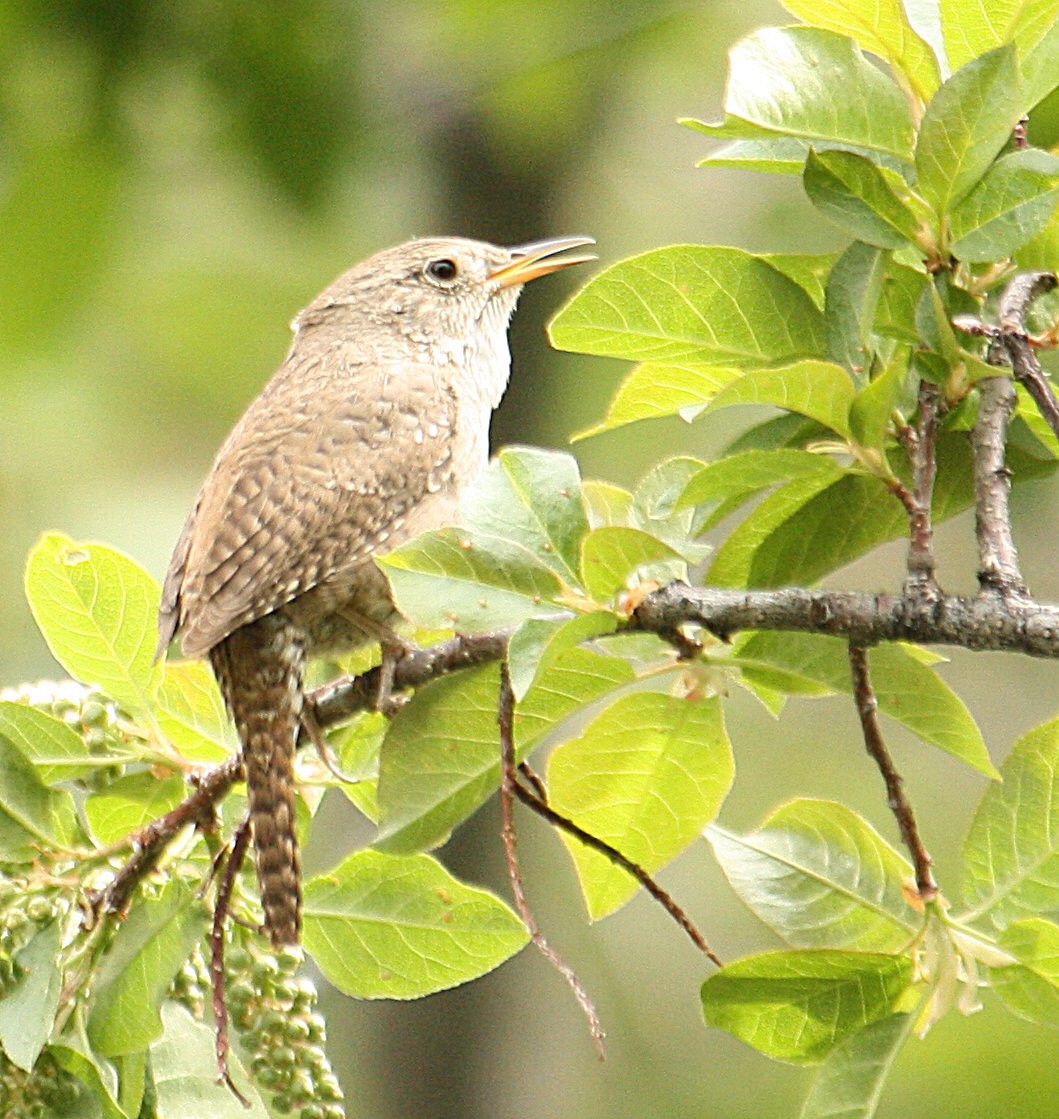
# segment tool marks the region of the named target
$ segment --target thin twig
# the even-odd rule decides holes
[[[237,877],[248,848],[251,833],[250,820],[248,815],[236,830],[229,855],[218,886],[210,936],[210,970],[212,994],[212,1005],[215,1027],[215,1051],[219,1082],[225,1084],[243,1105],[248,1108],[252,1105],[234,1083],[230,1073],[229,1019],[225,994],[224,951],[224,932]]]
[[[136,833],[132,841],[133,853],[106,889],[89,896],[89,903],[95,911],[119,914],[123,913],[138,883],[153,869],[165,848],[186,825],[213,826],[215,807],[224,797],[232,785],[242,777],[241,759],[233,757],[195,778],[196,788],[183,802]]]
[[[1025,387],[1054,433],[1059,437],[1059,402],[1034,353],[1025,325],[1025,319],[1031,302],[1039,296],[1055,288],[1059,280],[1053,272],[1031,272],[1018,275],[1008,284],[1001,298],[999,313],[1001,340],[1007,351],[1015,379]]]
[[[909,447],[913,478],[911,495],[912,501],[909,517],[909,545],[906,564],[907,568],[906,594],[933,599],[937,593],[932,516],[933,493],[937,470],[936,451],[936,436],[939,414],[940,391],[937,385],[924,380],[920,382],[917,426]]]
[[[867,650],[861,645],[850,643],[848,648],[855,702],[862,729],[866,749],[879,768],[886,786],[888,804],[896,819],[902,839],[911,856],[918,895],[925,903],[937,897],[938,887],[932,872],[932,861],[921,840],[911,804],[904,792],[902,779],[885,744],[878,721],[878,704],[870,679]]]
[[[1011,476],[1006,464],[1005,448],[1008,419],[1015,405],[1015,386],[1007,376],[985,378],[979,382],[979,410],[971,435],[974,467],[975,522],[979,556],[978,579],[982,592],[1008,597],[1023,598],[1029,593],[1020,573],[1017,551],[1012,537],[1009,503]]]
[[[553,948],[548,944],[539,927],[526,899],[517,852],[517,837],[514,822],[514,798],[519,787],[513,732],[514,697],[505,660],[501,665],[501,678],[498,707],[498,722],[500,730],[502,777],[500,796],[503,840],[508,872],[516,908],[525,925],[536,948],[562,976],[572,990],[588,1021],[590,1032],[598,1054],[601,1059],[605,1056],[603,1043],[605,1035],[595,1006],[577,975]]]
[[[718,957],[682,907],[641,867],[605,841],[583,829],[574,822],[556,811],[532,790],[516,782],[515,793],[524,804],[558,829],[565,831],[624,870],[639,882],[652,897],[660,903],[686,933],[699,950],[705,954],[718,968],[723,967],[723,961]]]

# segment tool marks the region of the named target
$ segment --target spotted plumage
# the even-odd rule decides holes
[[[457,238],[420,239],[375,255],[338,278],[293,321],[294,340],[284,363],[243,415],[219,452],[181,533],[165,580],[159,619],[159,654],[178,636],[185,656],[208,655],[241,739],[265,926],[275,946],[297,942],[300,929],[300,890],[294,822],[293,756],[302,715],[304,667],[308,655],[352,649],[392,626],[398,618],[386,581],[373,559],[422,531],[455,522],[459,496],[487,462],[489,419],[509,380],[507,325],[523,282],[588,258],[553,255],[591,242],[579,237],[510,249]]]

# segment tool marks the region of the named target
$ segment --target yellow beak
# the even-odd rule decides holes
[[[583,253],[562,257],[555,255],[567,250],[595,244],[594,238],[582,236],[549,239],[511,248],[512,261],[491,273],[488,278],[502,288],[519,285],[569,266],[598,259],[595,255]]]

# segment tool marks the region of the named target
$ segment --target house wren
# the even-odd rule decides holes
[[[293,756],[302,718],[304,669],[308,655],[343,652],[386,634],[398,617],[386,579],[372,558],[427,530],[454,523],[460,494],[487,464],[489,422],[510,378],[507,325],[524,282],[593,257],[555,254],[593,243],[590,238],[572,236],[509,249],[458,238],[420,239],[383,251],[343,274],[294,319],[292,345],[283,364],[243,415],[219,452],[180,534],[165,581],[159,616],[159,655],[177,635],[186,656],[208,654],[241,741],[265,927],[274,946],[296,943],[300,932],[299,862],[294,827]]]

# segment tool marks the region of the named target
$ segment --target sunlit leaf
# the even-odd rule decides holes
[[[28,556],[26,571],[26,593],[32,613],[55,658],[76,680],[97,686],[136,715],[149,716],[152,698],[162,678],[162,666],[152,662],[156,642],[159,587],[143,569],[119,552],[98,544],[79,544],[58,533],[44,535]]]
[[[757,916],[794,947],[841,948],[863,951],[896,951],[907,944],[921,920],[906,901],[902,885],[913,876],[909,862],[881,838],[867,822],[846,806],[834,802],[800,799],[779,807],[757,831],[742,837],[712,825],[706,832],[721,866],[737,894]]]
[[[1045,228],[1055,209],[1059,191],[1059,158],[1043,151],[1029,149],[1012,152],[996,161],[977,185],[953,210],[951,216],[951,250],[958,259],[973,262],[989,262],[1008,256]]]
[[[999,947],[1013,956],[1017,962],[1005,967],[991,968],[992,987],[1008,1008],[1021,1017],[1040,1024],[1059,1027],[1059,925],[1041,918],[1029,918],[1014,922],[1002,930],[998,939]]]
[[[986,916],[1000,928],[1020,918],[1059,910],[1059,798],[1056,794],[1059,769],[1059,720],[1053,720],[1036,727],[1018,740],[1001,767],[1002,782],[989,785],[977,810],[964,845],[963,895],[974,914]]]
[[[803,357],[822,356],[824,345],[822,317],[805,291],[770,264],[739,249],[680,244],[647,252],[618,263],[596,275],[550,323],[550,337],[557,348],[671,365],[704,365],[747,368],[781,364]]]
[[[523,947],[529,936],[514,912],[492,895],[456,880],[435,860],[425,855],[395,856],[364,849],[347,857],[339,866],[307,881],[304,891],[304,935],[306,947],[327,978],[340,990],[360,998],[416,998],[463,983],[490,971]]]
[[[906,1014],[889,1016],[870,1024],[852,1035],[829,1054],[817,1070],[808,1096],[798,1119],[871,1119],[876,1113],[884,1083],[910,1034],[914,1018]]]
[[[548,766],[549,802],[591,834],[611,845],[650,873],[661,868],[696,839],[704,826],[716,816],[734,777],[734,765],[718,699],[690,700],[652,692],[623,696],[594,719],[579,736],[555,749]],[[640,886],[630,875],[597,852],[564,833],[563,838],[575,862],[590,916],[596,920],[614,911],[632,897]]]
[[[119,928],[94,980],[92,1005],[88,1019],[88,1034],[94,1049],[106,1057],[140,1052],[163,1034],[160,1009],[172,982],[194,944],[204,935],[207,921],[205,908],[178,879],[171,879],[158,899],[140,899]]]
[[[890,1016],[896,1000],[910,983],[913,966],[908,958],[877,954],[822,950],[767,953],[738,960],[706,979],[701,991],[706,1024],[726,1030],[769,1057],[797,1063],[815,1063],[866,1026]]]
[[[921,125],[916,148],[916,165],[919,173],[918,188],[940,216],[945,214],[974,188],[1007,142],[1025,106],[1019,93],[1014,50],[1005,46],[974,59],[953,75],[941,88],[928,106]]]

